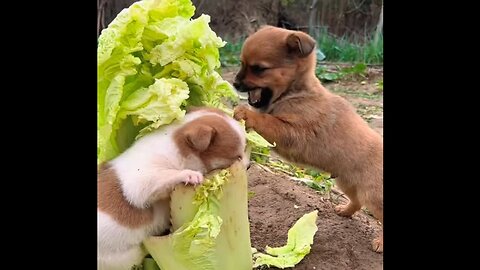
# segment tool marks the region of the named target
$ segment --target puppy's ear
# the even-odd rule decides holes
[[[288,36],[287,39],[287,44],[289,52],[298,56],[299,57],[305,57],[309,55],[313,50],[315,47],[316,43],[314,39],[308,35],[302,32],[296,32],[298,33],[293,33]]]
[[[185,134],[185,139],[186,137],[187,144],[195,150],[201,152],[205,151],[209,147],[213,140],[216,134],[216,130],[211,127],[206,125],[200,125],[196,127],[188,130],[187,130]]]

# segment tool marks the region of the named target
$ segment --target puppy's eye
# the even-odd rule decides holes
[[[255,74],[258,75],[264,72],[267,68],[256,65],[254,65],[252,66],[251,67],[252,74],[253,73]]]

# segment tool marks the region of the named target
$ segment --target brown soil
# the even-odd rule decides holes
[[[296,183],[285,175],[269,173],[258,166],[254,165],[248,170],[249,184],[249,190],[253,195],[249,201],[249,212],[252,246],[260,251],[264,251],[265,246],[277,247],[285,245],[288,231],[298,219],[305,214],[315,210],[319,210],[317,222],[318,227],[310,253],[298,264],[293,269],[297,270],[328,269],[341,269],[372,270],[383,269],[383,255],[376,253],[370,249],[370,242],[377,234],[381,227],[374,218],[360,211],[349,218],[340,217],[334,213],[335,202],[333,193],[331,199],[322,196],[310,188]]]

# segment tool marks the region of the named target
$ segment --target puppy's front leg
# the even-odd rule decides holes
[[[301,123],[301,119],[293,115],[280,115],[274,116],[269,114],[259,113],[251,110],[245,105],[240,105],[234,109],[234,118],[237,120],[245,120],[245,124],[247,129],[251,128],[258,132],[261,136],[271,143],[279,144],[288,147],[292,147],[295,142],[295,137],[299,135],[297,126]]]
[[[164,169],[156,172],[142,182],[144,183],[131,183],[135,186],[125,189],[127,197],[129,198],[130,202],[137,206],[137,207],[144,208],[148,207],[155,202],[162,199],[167,199],[170,195],[171,192],[176,185],[181,183],[199,185],[204,179],[203,175],[201,172],[190,170],[184,170]]]

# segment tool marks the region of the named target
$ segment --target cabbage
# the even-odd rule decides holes
[[[195,189],[191,186],[178,185],[171,194],[171,217],[173,233],[166,236],[156,237],[151,237],[144,241],[144,246],[162,270],[252,270],[252,260],[248,213],[248,196],[246,171],[241,163],[237,162],[229,168],[207,177],[203,183]]]
[[[136,139],[157,128],[183,118],[186,106],[210,106],[223,108],[223,97],[236,102],[238,96],[231,85],[223,79],[216,71],[220,66],[218,49],[226,44],[209,28],[210,16],[203,15],[192,21],[195,9],[190,0],[144,0],[135,3],[120,12],[107,28],[103,30],[98,40],[97,57],[97,126],[98,144],[97,148],[98,164],[113,159],[131,145]]]

